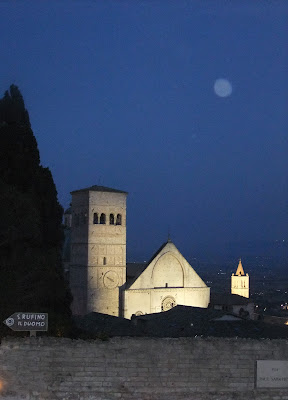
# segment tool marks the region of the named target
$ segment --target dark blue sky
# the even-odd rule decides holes
[[[42,164],[51,168],[61,204],[66,208],[70,201],[70,191],[96,184],[108,186],[128,191],[128,256],[140,259],[147,258],[166,240],[169,226],[173,241],[186,256],[204,247],[221,251],[229,241],[287,239],[288,184],[287,153],[288,53],[288,1],[161,0],[123,1],[98,0],[87,2],[1,2],[0,7],[0,90],[2,94],[13,83],[17,84],[22,92],[40,150]],[[213,87],[218,78],[228,79],[232,86],[232,94],[226,97],[216,96]]]

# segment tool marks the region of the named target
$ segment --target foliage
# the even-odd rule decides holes
[[[64,278],[61,257],[61,252],[63,239],[62,222],[63,211],[57,199],[57,193],[50,169],[41,166],[37,143],[32,131],[28,113],[25,107],[22,95],[17,87],[12,85],[0,101],[0,253],[0,298],[1,304],[0,315],[1,321],[16,311],[35,312],[49,312],[49,329],[51,334],[66,334],[70,324],[70,308],[71,296]],[[2,333],[11,333],[5,327],[1,326]]]

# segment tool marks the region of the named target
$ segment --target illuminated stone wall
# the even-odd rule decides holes
[[[184,305],[207,308],[210,300],[210,290],[192,267],[178,250],[172,242],[168,241],[161,249],[145,270],[130,287],[124,287],[126,280],[126,192],[116,192],[111,189],[95,186],[90,188],[72,192],[71,261],[69,267],[69,276],[70,286],[73,298],[72,311],[74,315],[83,315],[94,311],[115,316],[123,316],[128,319],[134,314],[156,313],[167,310],[176,305]]]
[[[70,285],[73,297],[72,314],[85,314],[93,311],[118,316],[119,312],[119,288],[126,282],[126,193],[118,192],[85,190],[72,192],[72,223],[70,277]],[[105,223],[101,223],[101,215],[105,215]],[[97,215],[97,221],[94,220]]]
[[[207,308],[209,303],[209,298],[210,288],[184,288],[162,287],[164,288],[140,289],[131,289],[125,291],[124,296],[124,318],[130,319],[133,314],[139,315],[146,314],[157,313],[168,310],[176,305],[185,305],[204,308]],[[167,303],[166,299],[171,300],[169,304]]]
[[[124,317],[129,319],[134,314],[156,313],[167,310],[176,305],[185,305],[197,307],[207,308],[210,301],[210,290],[197,273],[187,261],[172,242],[168,242],[158,253],[143,272],[129,288],[124,293]]]
[[[234,294],[248,298],[249,298],[249,275],[247,274],[245,275],[241,260],[240,258],[239,263],[235,274],[233,273],[231,277],[231,294]]]
[[[26,338],[24,339],[6,339],[2,341],[0,349],[0,397],[4,400],[58,400],[87,400],[110,400],[115,399],[136,400],[229,400],[233,399],[242,400],[288,400],[288,388],[255,388],[256,360],[288,360],[288,342],[284,340],[220,339],[212,338],[207,339],[197,338],[161,339],[145,338],[115,338],[108,341],[87,341],[52,338]]]
[[[231,294],[235,294],[244,297],[249,298],[249,277],[247,273],[245,276],[239,276],[232,274],[231,279]]]

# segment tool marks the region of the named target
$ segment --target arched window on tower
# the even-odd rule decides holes
[[[98,224],[99,223],[98,218],[98,213],[94,213],[93,216],[93,224]]]
[[[106,262],[106,257],[104,257],[103,260],[103,265],[106,265],[107,261]]]
[[[116,223],[116,225],[122,225],[122,218],[121,214],[117,214]]]
[[[100,217],[100,224],[106,224],[106,216],[103,212]]]
[[[114,216],[111,212],[110,216],[109,221],[110,219],[110,225],[114,225]]]

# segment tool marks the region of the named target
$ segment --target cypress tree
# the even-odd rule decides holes
[[[0,279],[0,316],[3,320],[16,311],[33,312],[49,312],[49,329],[52,334],[66,334],[70,323],[70,308],[71,296],[64,278],[61,257],[61,252],[63,239],[62,220],[63,210],[58,201],[56,188],[50,170],[41,166],[37,142],[31,128],[28,112],[25,108],[23,97],[16,86],[12,85],[0,101],[0,276],[4,279]],[[7,329],[2,327],[2,333],[8,334]]]

